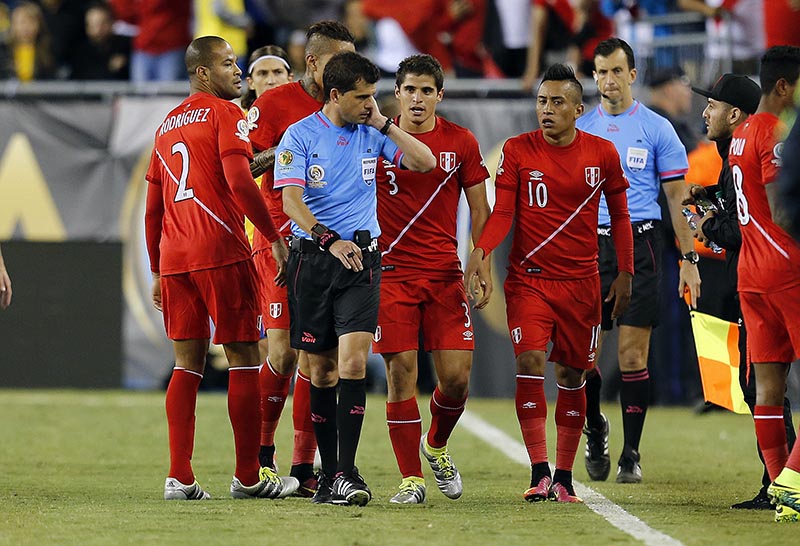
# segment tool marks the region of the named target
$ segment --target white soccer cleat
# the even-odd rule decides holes
[[[206,500],[211,498],[210,494],[201,489],[197,481],[190,485],[185,485],[176,479],[168,476],[165,481],[164,494],[164,500]]]
[[[420,443],[420,451],[429,463],[432,470],[438,486],[441,492],[450,499],[457,499],[462,495],[463,489],[462,480],[459,472],[452,459],[446,446],[438,450],[433,450],[427,443],[427,434],[422,436]],[[429,451],[430,447],[434,452]]]
[[[233,477],[230,489],[231,497],[238,499],[267,498],[274,499],[278,499],[286,497],[294,493],[299,487],[299,481],[293,477],[280,477],[270,468],[266,467],[262,467],[259,473],[260,481],[251,486],[244,486],[237,477]]]

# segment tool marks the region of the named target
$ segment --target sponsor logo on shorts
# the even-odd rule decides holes
[[[588,356],[588,362],[591,363],[595,362],[596,358],[596,353],[595,351],[591,351]]]
[[[288,150],[282,150],[278,155],[277,161],[280,166],[286,166],[290,165],[293,161],[293,153]]]
[[[643,408],[636,406],[632,405],[628,405],[625,409],[625,413],[628,414],[643,414],[644,412]]]
[[[456,164],[456,152],[440,152],[440,159],[439,163],[441,168],[446,172],[450,172],[455,168]]]
[[[278,302],[280,303],[270,303],[269,310],[270,308],[270,317],[273,318],[277,318],[281,316],[282,314],[282,303]]]
[[[469,330],[465,330],[462,334],[463,335],[463,339],[464,341],[468,341],[472,340],[473,336],[474,336],[473,332]]]
[[[305,343],[316,343],[316,339],[315,336],[310,333],[304,331],[302,337],[301,336],[301,341]]]
[[[594,188],[600,181],[600,167],[585,167],[585,181],[590,187]]]
[[[328,422],[326,418],[322,416],[312,412],[311,415],[311,419],[313,423],[323,423]]]
[[[237,130],[235,134],[239,139],[245,142],[250,142],[249,135],[250,127],[248,121],[242,119],[237,122]]]
[[[532,401],[529,401],[522,404],[522,408],[525,409],[534,409],[538,406],[537,405],[536,403]]]
[[[575,410],[568,410],[567,412],[566,410],[566,415],[572,417],[579,417],[581,413]]]
[[[373,338],[375,342],[379,342],[380,341],[382,337],[382,332],[381,327],[382,326],[378,325],[375,332],[373,336]]]
[[[278,403],[283,402],[284,400],[284,398],[280,396],[269,396],[268,399],[269,402]]]
[[[515,344],[519,344],[521,342],[522,338],[522,332],[521,327],[517,327],[511,330],[511,336],[512,340]]]
[[[363,406],[354,405],[350,410],[349,413],[351,415],[364,415],[365,411],[365,407]]]

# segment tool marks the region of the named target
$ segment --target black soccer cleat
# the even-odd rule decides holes
[[[605,481],[608,477],[610,473],[610,459],[608,446],[609,430],[609,422],[606,416],[601,413],[603,421],[603,427],[598,429],[590,428],[586,424],[582,432],[586,437],[585,460],[585,467],[590,478],[594,481]]]
[[[372,497],[371,492],[363,479],[358,472],[358,468],[354,467],[349,473],[339,473],[334,481],[332,486],[333,494],[332,500],[333,504],[364,506],[370,501]]]
[[[316,490],[312,497],[311,502],[315,504],[333,504],[333,490],[332,492],[333,479],[329,477],[321,470],[320,470],[317,476],[317,485]]]

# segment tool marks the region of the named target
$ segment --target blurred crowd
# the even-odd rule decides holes
[[[450,77],[519,78],[523,89],[531,89],[545,67],[554,62],[569,62],[583,75],[590,75],[591,57],[596,43],[617,34],[632,43],[654,72],[669,66],[689,64],[698,57],[733,61],[736,72],[755,74],[758,56],[768,47],[778,44],[800,45],[800,0],[168,0],[0,0],[0,78],[24,81],[50,79],[160,81],[184,80],[183,53],[193,36],[220,35],[233,45],[242,63],[257,48],[271,43],[287,49],[295,73],[303,73],[305,30],[312,22],[332,18],[344,22],[358,39],[357,49],[374,60],[383,71],[393,74],[399,60],[419,51],[437,56]],[[698,53],[680,53],[681,34],[704,37]],[[695,73],[707,70],[695,62]],[[695,17],[679,17],[693,12]]]

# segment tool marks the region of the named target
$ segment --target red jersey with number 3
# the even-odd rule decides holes
[[[223,172],[222,159],[231,154],[242,154],[250,158],[252,153],[248,135],[248,125],[241,110],[237,105],[206,93],[195,93],[170,112],[156,131],[154,147],[146,177],[149,182],[161,186],[164,208],[160,246],[160,274],[166,275],[219,267],[248,259],[251,253],[244,228],[244,216],[235,203],[232,192]]]
[[[277,146],[286,129],[292,124],[321,109],[323,104],[317,101],[307,93],[299,82],[292,82],[264,92],[256,100],[248,112],[248,119],[251,128],[250,137],[255,150],[262,151]],[[261,189],[267,203],[275,227],[285,236],[291,235],[289,217],[283,212],[282,191],[274,189],[274,172],[269,168],[263,175]],[[266,238],[256,230],[253,239],[253,253],[272,247]]]
[[[401,169],[386,159],[379,163],[377,174],[378,219],[381,229],[379,244],[382,251],[383,282],[414,280],[422,274],[430,280],[454,280],[462,277],[456,239],[458,205],[462,188],[469,188],[485,181],[489,176],[476,139],[470,131],[437,116],[434,129],[426,133],[412,135],[428,146],[438,160],[437,168],[427,173],[418,173]]]
[[[598,274],[598,210],[601,192],[610,195],[625,191],[629,187],[617,151],[611,142],[579,130],[572,144],[561,147],[547,144],[541,130],[537,130],[509,139],[505,145],[497,168],[496,185],[498,193],[503,190],[516,194],[514,215],[516,219],[508,269],[510,274],[534,274],[542,278],[555,279],[579,279]],[[492,237],[503,215],[498,206],[501,199],[498,194],[498,202],[477,246],[486,249],[482,242]]]
[[[765,186],[775,181],[781,166],[781,156],[783,145],[778,138],[785,128],[775,115],[765,112],[751,116],[735,130],[729,151],[729,161],[737,196],[737,211],[742,233],[742,246],[739,258],[738,273],[738,291],[764,293],[782,290],[800,284],[800,246],[782,229],[773,222]]]

